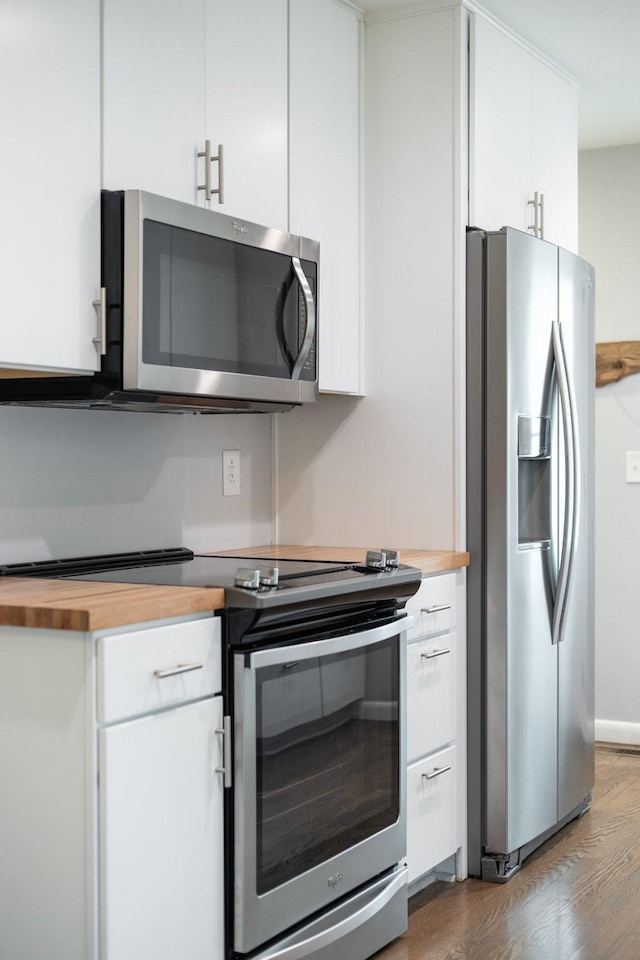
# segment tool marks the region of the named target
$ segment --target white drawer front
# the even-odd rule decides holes
[[[456,746],[437,753],[428,758],[409,765],[407,772],[407,856],[409,871],[409,883],[417,879],[457,851],[457,789]]]
[[[110,722],[124,717],[150,712],[160,707],[219,692],[221,688],[221,627],[219,618],[210,617],[100,638],[98,644],[98,722]]]
[[[457,645],[455,632],[427,640],[410,643],[407,648],[407,759],[411,761],[455,740],[457,736]]]
[[[406,607],[407,611],[413,613],[416,619],[416,624],[408,634],[408,640],[452,629],[455,625],[455,573],[439,575],[424,578],[417,593],[407,601]]]

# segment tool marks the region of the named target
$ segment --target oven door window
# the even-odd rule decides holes
[[[337,855],[396,822],[399,816],[399,673],[397,636],[379,643],[342,653],[260,667],[256,672],[256,887],[259,896]]]
[[[143,265],[143,323],[142,356],[145,364],[280,378],[290,377],[301,347],[306,327],[306,312],[304,298],[290,256],[146,219],[144,223]],[[316,377],[315,349],[312,345],[299,379],[313,381]],[[304,260],[300,263],[316,299],[316,264]]]

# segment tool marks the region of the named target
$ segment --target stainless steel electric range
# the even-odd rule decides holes
[[[221,587],[225,588],[223,698],[231,761],[225,778],[226,938],[228,957],[266,960],[364,960],[407,929],[407,905],[405,761],[405,642],[409,621],[402,607],[419,586],[421,571],[400,563],[397,551],[369,552],[360,564],[282,560],[199,555],[179,548],[0,567],[0,574],[134,583]]]

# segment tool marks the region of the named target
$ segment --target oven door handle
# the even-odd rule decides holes
[[[282,646],[255,651],[248,655],[248,663],[251,670],[279,664],[289,664],[296,660],[303,660],[340,653],[372,645],[408,631],[414,624],[415,620],[413,616],[402,615],[389,623],[348,635],[307,642],[290,646]]]

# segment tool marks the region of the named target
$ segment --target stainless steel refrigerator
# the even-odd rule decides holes
[[[469,229],[467,240],[467,531],[471,561],[468,574],[468,828],[470,874],[501,883],[509,879],[529,853],[562,826],[588,809],[594,778],[594,597],[593,488],[594,482],[594,270],[588,263],[563,249],[513,228],[492,232]]]

